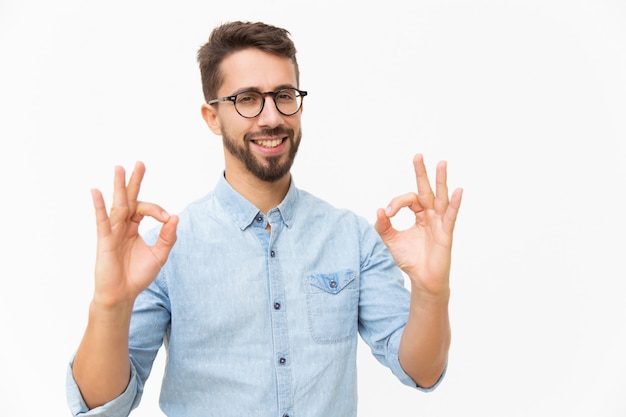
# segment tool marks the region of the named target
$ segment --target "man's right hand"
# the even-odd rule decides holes
[[[95,273],[95,284],[94,303],[102,307],[112,307],[120,303],[132,305],[136,297],[153,281],[166,260],[176,240],[177,216],[171,216],[162,208],[155,204],[138,201],[137,199],[145,171],[144,163],[137,162],[127,186],[125,182],[125,170],[119,166],[115,167],[113,203],[109,216],[100,190],[92,189],[92,197],[95,210],[97,226],[97,253]],[[152,246],[148,246],[138,232],[140,222],[146,216],[150,216],[163,224],[157,242]]]

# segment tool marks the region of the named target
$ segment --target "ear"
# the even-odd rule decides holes
[[[201,108],[201,112],[202,116],[210,130],[216,135],[221,136],[222,132],[221,131],[221,125],[215,107],[204,103]]]

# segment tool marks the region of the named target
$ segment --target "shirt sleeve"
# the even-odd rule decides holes
[[[78,417],[127,417],[132,409],[136,407],[139,403],[140,398],[137,379],[137,371],[131,362],[131,377],[128,385],[126,389],[120,396],[101,406],[89,410],[83,399],[77,384],[74,379],[72,370],[73,360],[67,368],[66,385],[66,392],[68,405],[73,416]]]
[[[361,218],[360,228],[361,244],[361,263],[359,313],[359,332],[365,343],[369,346],[374,357],[391,371],[403,384],[425,392],[434,391],[443,380],[447,367],[443,371],[436,384],[430,387],[419,387],[400,365],[398,353],[402,334],[407,322],[410,302],[410,292],[404,285],[404,275],[395,262],[391,254],[373,227]]]

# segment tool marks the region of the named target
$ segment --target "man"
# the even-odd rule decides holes
[[[74,415],[125,416],[137,405],[157,351],[164,343],[168,353],[159,406],[169,416],[356,416],[356,365],[357,331],[371,348],[374,355],[405,384],[427,391],[437,385],[445,369],[450,341],[448,313],[450,256],[453,230],[461,199],[460,188],[448,199],[445,162],[437,166],[435,194],[431,189],[421,154],[414,158],[418,194],[410,193],[393,199],[386,210],[378,210],[375,228],[350,212],[339,210],[297,188],[289,173],[301,139],[302,102],[307,92],[300,90],[295,48],[286,30],[260,23],[231,22],[218,27],[198,53],[206,103],[201,112],[210,130],[223,138],[225,170],[212,193],[188,206],[179,216],[167,214],[160,206],[137,200],[145,166],[138,162],[127,184],[123,168],[116,167],[113,204],[108,215],[100,191],[92,191],[98,234],[95,286],[86,331],[68,373],[68,399]],[[416,225],[405,231],[396,231],[389,220],[404,206],[415,212]],[[137,227],[145,215],[157,219],[163,226],[141,238]],[[412,291],[405,290],[400,266],[410,277]]]

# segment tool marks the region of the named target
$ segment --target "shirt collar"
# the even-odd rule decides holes
[[[225,180],[225,176],[221,175],[215,188],[214,192],[218,200],[229,214],[234,218],[236,224],[242,231],[252,224],[256,217],[260,214],[260,210],[240,194]],[[289,189],[285,197],[281,203],[269,213],[276,211],[280,214],[281,219],[286,226],[290,227],[295,216],[296,206],[298,196],[299,195],[292,176]]]

